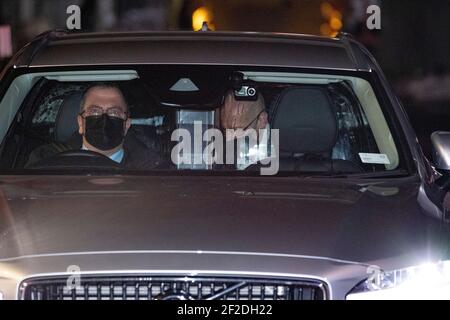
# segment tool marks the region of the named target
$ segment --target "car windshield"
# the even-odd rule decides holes
[[[368,76],[364,74],[328,72],[314,73],[282,69],[205,66],[134,66],[129,68],[89,70],[63,70],[45,69],[17,76],[12,82],[1,100],[0,136],[2,140],[0,164],[2,170],[18,170],[34,174],[52,171],[77,173],[108,172],[174,172],[181,173],[204,172],[227,174],[233,173],[271,175],[343,175],[393,172],[402,168],[401,159],[387,114],[377,96]]]

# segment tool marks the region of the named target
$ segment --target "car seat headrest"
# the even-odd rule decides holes
[[[308,87],[304,88],[289,88],[284,90],[276,101],[272,111],[272,129],[279,129],[280,147],[280,153],[297,154],[318,154],[330,152],[336,143],[337,137],[337,119],[330,99],[325,88],[317,87]]]
[[[55,140],[61,142],[68,142],[78,130],[77,116],[78,116],[80,108],[80,104],[82,99],[82,93],[74,93],[65,98],[60,107],[56,118],[55,125]]]

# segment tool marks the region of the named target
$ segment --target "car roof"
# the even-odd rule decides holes
[[[336,38],[329,38],[298,34],[243,32],[218,32],[214,31],[198,32],[126,32],[104,33],[73,33],[61,31],[50,31],[40,36],[21,50],[14,59],[14,66],[37,67],[68,66],[84,66],[150,64],[216,65],[311,68],[346,70],[371,70],[362,51],[362,46],[346,34]]]

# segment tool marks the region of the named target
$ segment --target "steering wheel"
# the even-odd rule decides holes
[[[80,149],[78,150],[68,150],[54,155],[48,158],[40,160],[36,164],[32,165],[32,168],[37,169],[102,169],[120,169],[121,165],[102,154],[93,151]]]

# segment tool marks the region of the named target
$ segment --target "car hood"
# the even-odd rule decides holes
[[[421,212],[417,203],[418,181],[412,178],[373,182],[333,179],[191,176],[100,177],[90,176],[21,176],[23,177],[2,177],[0,191],[1,216],[0,221],[0,259],[31,255],[78,252],[175,250],[297,255],[366,262],[402,255],[412,250],[417,253],[430,247],[434,232],[429,231],[433,222]]]

